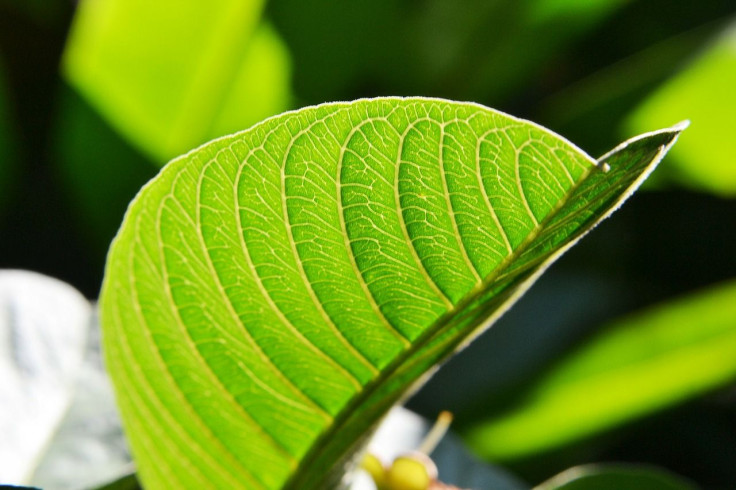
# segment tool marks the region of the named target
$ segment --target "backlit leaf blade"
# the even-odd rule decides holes
[[[272,118],[244,132],[216,140],[170,163],[134,200],[109,256],[101,303],[107,356],[130,440],[145,488],[329,488],[337,484],[370,428],[440,361],[492,323],[550,262],[611,211],[647,176],[683,128],[660,131],[629,142],[606,156],[601,166],[568,142],[538,126],[477,105],[422,98],[388,98],[318,106]]]

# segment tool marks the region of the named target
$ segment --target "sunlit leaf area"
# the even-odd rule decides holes
[[[279,0],[156,1],[131,0],[0,0],[0,484],[63,490],[142,488],[428,490],[444,483],[474,490],[736,488],[736,9],[734,2],[669,0],[435,0],[350,2]],[[406,450],[426,451],[434,462],[420,464],[419,483],[408,484]],[[424,435],[451,412],[449,433],[430,444]]]

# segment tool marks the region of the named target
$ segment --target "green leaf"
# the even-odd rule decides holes
[[[736,84],[736,23],[732,23],[711,46],[678,74],[649,96],[626,121],[626,128],[635,130],[677,120],[684,114],[693,121],[693,128],[673,153],[673,166],[665,176],[683,186],[714,193],[726,197],[736,197],[736,166],[733,161],[736,150],[736,140],[733,136],[736,119],[733,109],[736,105],[736,92],[733,88]]]
[[[662,469],[640,465],[622,464],[604,464],[600,465],[587,465],[571,468],[535,488],[534,490],[670,490],[695,490],[699,488],[689,481]]]
[[[469,429],[467,439],[476,452],[497,461],[516,458],[556,447],[634,419],[721,386],[736,378],[736,294],[736,280],[715,288],[665,304],[605,326],[601,334],[564,358],[521,396],[520,404]]]
[[[220,0],[213,2],[86,0],[80,4],[65,51],[63,67],[66,78],[83,95],[123,134],[159,163],[205,141],[243,128],[285,109],[289,99],[289,63],[286,49],[276,34],[267,24],[259,23],[263,0]]]
[[[607,155],[600,165],[568,142],[538,126],[475,104],[420,98],[389,98],[320,105],[272,118],[244,132],[214,141],[170,163],[136,198],[110,251],[101,300],[106,356],[142,482],[146,488],[330,488],[338,483],[368,434],[386,412],[425,379],[434,367],[495,321],[556,257],[620,204],[657,164],[683,127],[664,130],[628,142]]]

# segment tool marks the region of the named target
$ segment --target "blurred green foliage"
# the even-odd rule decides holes
[[[736,140],[734,133],[736,126],[736,23],[732,23],[695,59],[646,99],[627,119],[625,126],[633,132],[653,127],[665,122],[689,118],[692,122],[692,132],[685,137],[672,155],[675,162],[665,174],[677,184],[691,188],[700,189],[728,197],[736,197]]]
[[[503,413],[497,413],[467,430],[468,441],[477,453],[494,460],[512,459],[551,449],[671,405],[725,384],[736,377],[736,280],[713,289],[679,299],[603,326],[600,332],[545,371],[519,398],[519,403]]]
[[[98,0],[81,2],[68,39],[63,62],[64,73],[71,84],[123,134],[160,165],[174,157],[213,138],[239,130],[286,109],[289,96],[288,82],[289,66],[286,49],[272,28],[260,22],[262,0],[223,0],[204,2]]]
[[[58,177],[68,191],[70,203],[75,215],[85,225],[85,234],[95,250],[105,251],[111,238],[119,227],[122,214],[131,198],[155,173],[157,169],[146,157],[114,131],[102,116],[97,112],[75,91],[63,83],[58,89],[57,102],[57,112],[52,128],[52,152]],[[104,260],[104,255],[98,255],[97,259]]]
[[[323,102],[327,93],[335,100],[356,98],[362,95],[425,95],[483,102],[494,107],[532,87],[558,53],[595,27],[608,14],[625,4],[626,0],[598,0],[593,2],[544,0],[503,1],[467,0],[459,2],[436,0],[397,2],[382,0],[367,2],[337,3],[326,0],[307,2],[296,0],[282,0],[269,3],[269,12],[291,50],[296,70],[294,88],[299,100],[309,104]]]
[[[288,107],[382,95],[425,95],[477,102],[540,122],[596,156],[627,136],[688,119],[693,123],[654,177],[665,191],[635,196],[629,205],[558,263],[507,316],[475,344],[449,363],[409,404],[432,419],[440,407],[457,411],[456,425],[465,430],[495,414],[531,414],[537,405],[527,396],[538,386],[571,386],[553,375],[587,351],[590,365],[615,371],[631,360],[636,381],[645,382],[659,353],[649,336],[654,330],[682,355],[701,343],[674,336],[678,331],[706,335],[710,314],[677,310],[690,324],[659,325],[656,314],[629,328],[612,320],[622,315],[736,277],[733,133],[735,126],[733,23],[736,7],[731,1],[535,0],[425,0],[344,2],[283,0],[203,3],[135,2],[83,0],[77,13],[70,2],[0,0],[0,165],[0,267],[29,268],[67,280],[93,298],[97,296],[106,250],[131,198],[164,161],[208,139],[237,130]],[[610,422],[558,442],[555,451],[526,456],[510,465],[527,481],[539,481],[570,466],[597,460],[624,460],[656,463],[693,478],[707,488],[729,488],[736,479],[736,404],[731,381],[721,377],[722,389],[707,388],[659,399],[661,403],[619,419],[614,430]],[[714,358],[702,364],[673,355],[665,369],[684,384],[687,375],[706,375],[719,365]],[[627,346],[645,345],[652,350],[633,361],[627,347],[602,347],[625,337]],[[720,339],[726,339],[736,328],[725,316]],[[545,426],[563,429],[571,411]]]

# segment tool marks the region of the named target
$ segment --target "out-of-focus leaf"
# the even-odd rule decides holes
[[[589,149],[594,153],[605,151],[609,144],[608,136],[611,127],[618,127],[651,91],[677,73],[683,59],[689,59],[710,42],[714,34],[722,29],[723,23],[711,23],[657,43],[597,71],[593,74],[569,85],[542,102],[538,108],[542,121]],[[669,170],[663,169],[646,181],[645,187]]]
[[[91,311],[90,304],[71,286],[39,274],[22,271],[0,271],[0,435],[0,481],[6,483],[25,484],[29,482],[39,460],[54,434],[71,402],[74,388],[82,365]]]
[[[673,154],[674,163],[669,173],[670,178],[682,185],[730,197],[736,197],[736,139],[733,134],[736,127],[736,29],[736,23],[732,23],[723,35],[700,56],[653,94],[631,115],[626,124],[626,130],[636,131],[649,125],[687,118],[692,121],[692,128]]]
[[[606,16],[625,4],[627,0],[599,0],[591,2],[568,0],[561,2],[542,0],[449,2],[442,0],[431,0],[419,3],[376,0],[369,2],[338,3],[328,0],[274,0],[269,3],[269,14],[291,48],[295,67],[295,92],[308,103],[321,103],[326,97],[343,99],[376,94],[424,94],[496,103],[537,82],[536,75],[545,69],[551,56],[591,29]]]
[[[88,240],[94,258],[102,262],[108,246],[118,227],[128,203],[143,184],[154,175],[157,170],[148,159],[138,152],[107,124],[93,108],[72,89],[65,85],[60,88],[57,99],[57,116],[54,122],[54,163],[75,212],[71,217],[73,224],[84,230],[84,238]]]
[[[603,464],[601,465],[587,465],[571,468],[538,486],[533,490],[695,490],[699,488],[691,482],[662,469],[640,465],[624,464]]]
[[[468,442],[481,455],[498,460],[511,459],[550,449],[639,417],[727,383],[736,376],[736,281],[652,309],[609,325],[601,334],[563,359],[521,397],[518,405],[470,428],[466,433]]]
[[[214,2],[193,2],[129,0],[87,0],[80,3],[64,56],[64,72],[68,80],[122,133],[160,164],[190,148],[216,136],[248,127],[255,122],[286,108],[289,91],[289,63],[286,49],[268,25],[259,23],[263,0],[218,0]]]
[[[498,99],[512,97],[523,87],[530,88],[537,82],[537,78],[555,57],[572,43],[594,28],[607,16],[626,4],[630,0],[596,0],[587,2],[579,0],[528,0],[513,2],[496,2],[499,7],[486,18],[487,24],[470,38],[471,42],[463,45],[464,52],[474,53],[469,56],[459,52],[456,58],[463,61],[451,64],[447,77],[465,79],[460,85],[469,97],[474,100]],[[462,73],[468,69],[470,77]]]
[[[242,130],[252,124],[287,108],[291,98],[290,81],[290,63],[287,48],[274,29],[268,24],[262,23],[255,30],[246,51],[219,108],[217,116],[213,119],[211,128],[205,135],[204,140]]]

